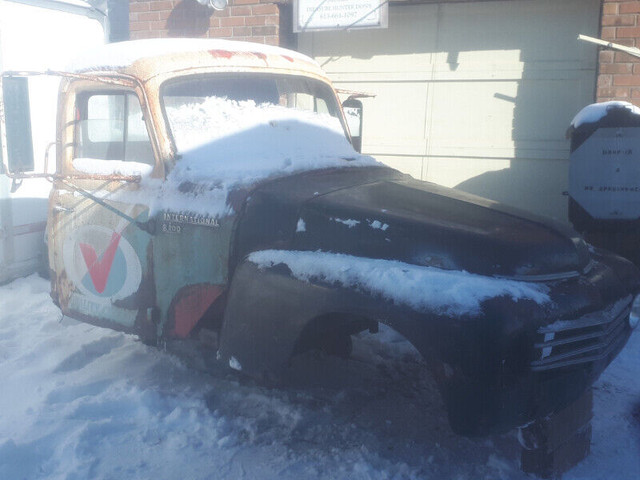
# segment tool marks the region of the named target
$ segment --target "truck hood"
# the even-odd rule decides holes
[[[364,257],[397,260],[408,263],[494,276],[529,279],[561,277],[583,271],[589,263],[590,257],[586,243],[567,226],[501,205],[493,201],[411,178],[388,168],[364,168],[334,177],[332,173],[319,173],[282,179],[264,189],[256,203],[263,204],[261,222],[268,222],[269,212],[281,212],[280,218],[272,223],[283,229],[282,221],[287,217],[292,240],[267,246],[297,250],[320,250]]]

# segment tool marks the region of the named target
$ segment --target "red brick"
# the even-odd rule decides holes
[[[280,24],[280,20],[279,16],[273,15],[265,17],[265,24],[268,25],[278,25]]]
[[[640,75],[640,63],[635,63],[637,64],[633,64],[633,74]]]
[[[211,28],[215,28],[220,26],[220,22],[221,18],[219,18],[212,16],[209,20],[209,27]]]
[[[636,15],[629,14],[627,15],[604,15],[602,19],[602,26],[636,26]]]
[[[171,10],[173,9],[173,5],[171,1],[154,1],[150,3],[150,11],[167,10]]]
[[[265,21],[266,17],[262,16],[254,16],[250,17],[246,17],[245,22],[246,25],[265,25]]]
[[[129,9],[130,12],[138,12],[149,11],[150,7],[150,6],[149,2],[130,2]]]
[[[618,8],[619,4],[617,3],[605,3],[603,6],[602,11],[603,15],[614,15],[618,14]]]
[[[636,38],[640,37],[640,26],[633,27],[621,27],[617,29],[616,36],[615,38]]]
[[[611,63],[609,64],[605,64],[601,65],[600,69],[600,73],[605,74],[633,74],[633,65],[629,63]]]
[[[249,6],[232,6],[234,7],[230,7],[230,15],[233,16],[244,16],[251,15],[251,7]]]
[[[601,101],[604,99],[624,99],[628,98],[630,93],[628,88],[620,88],[606,87],[604,88],[599,88],[597,94],[597,100]]]
[[[640,13],[640,2],[638,1],[633,1],[629,2],[625,2],[620,4],[619,7],[619,12],[620,14],[631,13]]]
[[[640,88],[631,88],[631,98],[638,99],[640,99]],[[634,102],[637,103],[639,102]]]
[[[610,51],[600,50],[599,55],[599,62],[600,64],[607,63],[612,63],[614,60],[614,52],[609,50]]]
[[[640,62],[640,58],[632,56],[632,55],[622,52],[615,52],[614,57],[614,62],[625,63],[635,63]]]
[[[278,33],[278,28],[275,26],[255,26],[257,27],[252,27],[252,35],[261,36],[277,35]]]
[[[135,32],[135,36],[132,35],[132,39],[141,39],[154,38],[158,38],[158,36],[157,32],[154,32],[150,30],[146,31],[141,31]]]
[[[631,47],[635,46],[636,40],[635,38],[617,38],[614,43],[615,43],[626,46],[631,46]]]
[[[140,13],[136,14],[137,17],[137,21],[156,21],[160,20],[160,17],[159,12],[142,12],[144,13]]]
[[[129,30],[133,32],[134,31],[139,31],[150,30],[150,26],[148,22],[132,22],[131,24],[130,22]]]
[[[255,5],[251,7],[253,15],[271,15],[278,14],[279,11],[277,5],[273,4],[263,4],[261,5]]]
[[[234,6],[241,5],[248,5],[255,4],[256,2],[256,0],[234,0],[233,2]]]
[[[242,37],[251,36],[252,32],[252,31],[251,27],[241,26],[243,27],[234,27],[233,30],[233,37]]]
[[[219,19],[219,23],[221,27],[231,27],[244,26],[245,24],[245,17],[224,17]]]
[[[640,86],[640,76],[631,74],[629,75],[614,75],[613,80],[613,86]]]
[[[233,31],[231,27],[222,27],[224,28],[220,28],[210,29],[209,32],[211,37],[218,38],[231,37],[233,33]]]
[[[230,9],[228,8],[226,8],[222,10],[214,10],[213,12],[213,16],[218,17],[226,17],[230,16]]]
[[[613,79],[612,75],[600,75],[598,76],[597,85],[599,87],[611,87],[613,83]]]
[[[603,27],[601,30],[601,38],[605,40],[615,40],[616,38],[616,27]]]
[[[156,21],[154,22],[150,22],[150,26],[151,30],[158,30],[158,31],[166,29],[166,22],[164,21]]]

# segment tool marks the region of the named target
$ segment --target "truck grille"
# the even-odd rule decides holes
[[[536,352],[536,359],[531,364],[532,371],[542,371],[602,360],[614,353],[624,344],[629,329],[628,320],[631,308],[632,296],[627,296],[602,311],[589,314],[574,320],[562,320],[538,329],[538,342],[534,345]]]

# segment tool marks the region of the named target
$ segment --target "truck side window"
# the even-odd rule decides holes
[[[76,131],[76,158],[88,158],[102,160],[117,160],[131,162],[138,162],[153,165],[154,161],[153,152],[140,105],[136,96],[130,93],[114,92],[83,95],[78,97],[78,106],[79,121]]]

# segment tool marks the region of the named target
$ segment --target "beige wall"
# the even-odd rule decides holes
[[[556,218],[566,219],[566,199],[561,193],[567,189],[569,143],[563,136],[574,113],[594,100],[597,60],[597,51],[589,45],[576,41],[578,33],[597,36],[600,19],[600,0],[513,0],[469,3],[448,3],[390,6],[389,29],[299,34],[299,49],[314,56],[329,73],[338,87],[373,93],[375,98],[365,98],[364,151],[418,178],[462,189]]]

